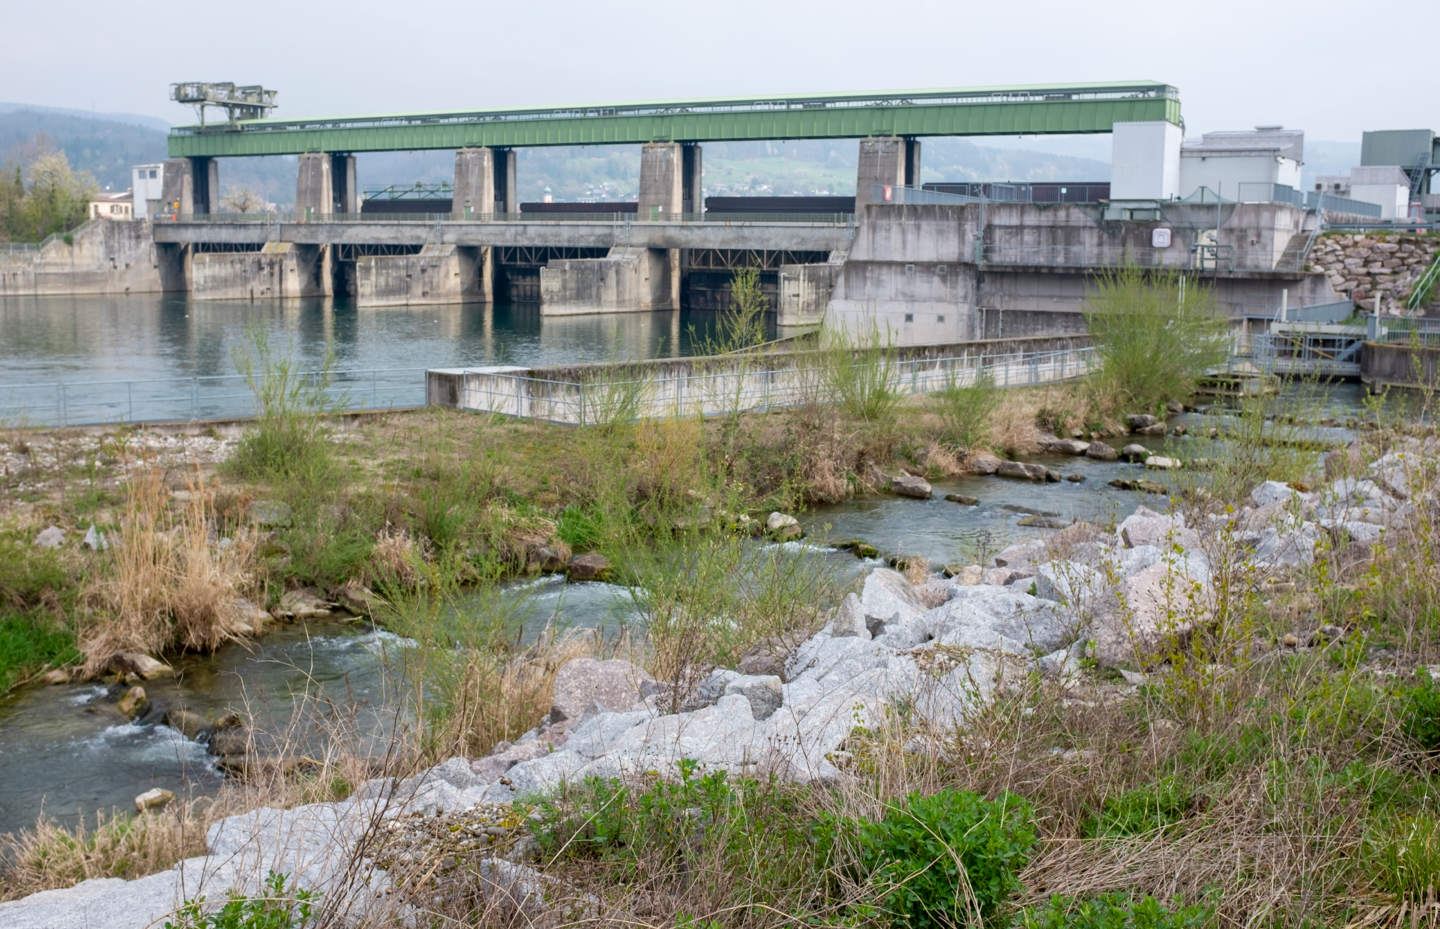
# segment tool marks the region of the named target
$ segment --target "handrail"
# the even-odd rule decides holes
[[[303,225],[334,223],[355,224],[416,223],[425,224],[479,223],[484,224],[560,224],[573,223],[629,225],[638,223],[700,225],[759,225],[776,224],[839,227],[854,225],[854,213],[732,213],[728,212],[686,213],[549,213],[311,213],[261,213],[159,214],[157,222],[183,225],[202,224]]]
[[[1435,286],[1440,277],[1440,254],[1437,254],[1429,267],[1415,283],[1405,304],[1406,308],[1411,310],[1420,308],[1421,301],[1431,296]]]

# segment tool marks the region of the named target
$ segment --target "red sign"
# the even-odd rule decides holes
[[[893,200],[893,189],[890,185],[883,186],[883,200],[888,202]]]

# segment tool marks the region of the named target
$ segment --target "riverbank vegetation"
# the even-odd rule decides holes
[[[238,599],[281,613],[297,592],[347,604],[414,642],[399,666],[414,695],[409,727],[380,760],[332,739],[336,754],[304,763],[280,750],[241,769],[221,799],[106,821],[86,832],[47,824],[9,840],[0,893],[8,897],[99,875],[137,876],[203,849],[203,826],[237,809],[340,798],[373,773],[402,776],[455,755],[475,758],[531,729],[549,711],[556,672],[571,657],[622,657],[644,667],[682,705],[713,667],[774,667],[833,611],[849,584],[803,547],[754,544],[751,529],[769,514],[884,491],[893,475],[956,476],[986,451],[1016,459],[1039,452],[1048,437],[1119,435],[1121,415],[1179,400],[1208,356],[1197,349],[1155,381],[1133,364],[1159,330],[1137,333],[1126,353],[1091,382],[1004,391],[958,382],[932,397],[902,398],[883,367],[849,370],[856,346],[831,343],[813,403],[774,413],[563,427],[437,410],[359,417],[319,415],[324,398],[287,392],[236,440],[197,439],[158,450],[145,434],[12,433],[6,459],[31,462],[7,474],[0,594],[6,628],[26,629],[5,652],[13,681],[62,664],[105,676],[113,650],[203,648],[257,632],[221,610]],[[948,727],[930,726],[911,705],[849,733],[841,779],[821,784],[696,769],[574,784],[521,808],[533,844],[526,860],[550,879],[553,924],[673,927],[866,926],[1404,926],[1434,918],[1440,879],[1440,793],[1436,789],[1440,699],[1428,667],[1440,661],[1440,587],[1431,504],[1415,504],[1374,544],[1324,535],[1311,563],[1273,570],[1242,567],[1249,529],[1211,521],[1268,479],[1304,487],[1353,475],[1397,449],[1412,456],[1404,497],[1428,502],[1436,484],[1426,412],[1372,406],[1353,443],[1324,459],[1284,422],[1296,414],[1262,397],[1196,431],[1192,469],[1147,500],[1204,528],[1219,609],[1125,675],[1083,660],[1076,677],[1027,676]],[[473,596],[507,580],[557,570],[577,554],[602,555],[610,581],[630,588],[639,622],[606,632],[549,629],[524,639],[513,600]],[[504,925],[517,918],[462,866],[423,904],[433,925]],[[1052,544],[1082,546],[1113,526],[1060,530]],[[33,539],[52,523],[70,540],[56,549],[36,548]],[[118,543],[89,550],[78,542],[89,523]]]
[[[83,223],[88,216],[89,202],[100,194],[99,186],[89,172],[73,170],[64,152],[54,150],[46,136],[40,134],[29,144],[17,147],[14,157],[0,166],[0,241],[38,242],[53,233],[64,233]]]

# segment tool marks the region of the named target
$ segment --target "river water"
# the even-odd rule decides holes
[[[536,304],[455,304],[423,307],[357,308],[350,299],[240,302],[193,301],[179,294],[26,298],[0,298],[0,422],[21,420],[36,424],[207,419],[249,415],[250,395],[236,368],[236,353],[248,352],[251,330],[262,332],[273,347],[290,354],[304,369],[318,366],[331,349],[352,409],[424,405],[424,369],[502,364],[529,366],[690,355],[693,340],[712,333],[715,312],[690,310],[543,318]]]

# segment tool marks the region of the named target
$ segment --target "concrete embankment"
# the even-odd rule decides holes
[[[829,369],[837,365],[882,368],[893,389],[903,394],[926,393],[989,376],[998,387],[1061,382],[1087,373],[1094,358],[1088,334],[899,347],[885,351],[856,350],[850,360],[835,358],[833,351],[783,351],[637,362],[528,368],[500,367],[444,369],[428,371],[427,404],[571,424],[672,415],[708,415],[720,412],[780,408],[817,400],[831,392]]]
[[[183,288],[182,249],[174,246],[156,246],[150,221],[129,222],[93,219],[66,235],[49,238],[40,248],[0,252],[0,296],[99,295],[158,292]]]

